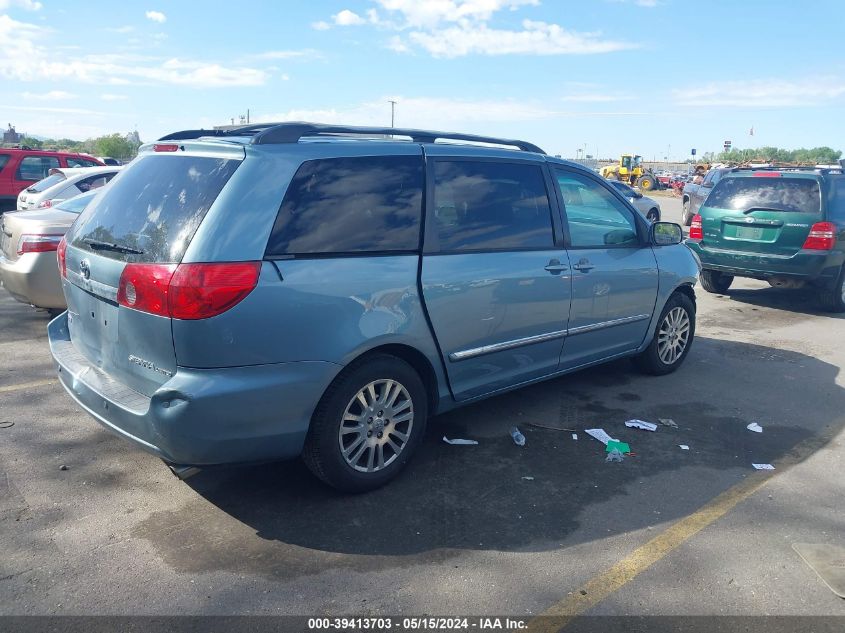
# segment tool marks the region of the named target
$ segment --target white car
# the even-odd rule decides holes
[[[627,184],[620,181],[609,181],[609,184],[615,188],[625,197],[629,200],[634,207],[638,210],[651,222],[656,222],[661,220],[661,211],[659,203],[654,199],[644,195]]]
[[[52,168],[47,177],[37,182],[20,193],[17,199],[17,210],[28,210],[38,208],[49,208],[61,201],[98,188],[103,186],[111,180],[120,170],[121,166],[99,166],[79,168]]]

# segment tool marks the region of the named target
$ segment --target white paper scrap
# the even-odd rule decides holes
[[[592,437],[607,446],[608,441],[618,441],[608,435],[603,429],[598,428],[596,429],[586,429],[585,432]]]
[[[572,439],[574,440],[578,440],[578,436],[577,433],[573,433],[572,435]]]
[[[657,425],[652,423],[636,419],[625,422],[625,426],[631,428],[636,428],[653,432],[657,430]]]
[[[659,422],[665,426],[673,427],[674,428],[678,428],[678,425],[671,419],[667,419],[659,418]]]
[[[685,445],[682,444],[678,445],[682,450],[690,450],[688,445]]]
[[[445,436],[443,438],[444,442],[451,445],[478,445],[478,442],[474,440],[464,439],[450,439]]]
[[[753,467],[758,470],[774,470],[775,468],[773,465],[769,464],[752,464]]]
[[[763,432],[763,428],[758,424],[756,423],[752,423],[747,426],[747,429],[754,432],[761,433]]]

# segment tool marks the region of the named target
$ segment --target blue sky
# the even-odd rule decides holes
[[[606,157],[630,150],[651,157],[687,158],[691,149],[718,151],[728,138],[736,148],[769,145],[792,147],[828,145],[845,151],[845,52],[845,3],[840,0],[709,0],[362,0],[294,2],[106,1],[0,0],[0,117],[28,134],[82,138],[137,128],[145,141],[173,130],[227,123],[250,109],[252,120],[306,120],[360,124],[390,124],[390,99],[396,100],[396,125],[516,137],[532,141],[551,153],[573,156],[579,148]]]

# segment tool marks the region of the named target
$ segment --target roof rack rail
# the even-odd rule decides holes
[[[169,134],[159,139],[161,141],[194,139],[202,137],[252,136],[251,144],[271,144],[296,143],[303,138],[319,136],[339,137],[360,136],[406,136],[419,143],[433,143],[437,140],[454,140],[514,147],[524,151],[546,154],[543,150],[534,144],[520,140],[467,134],[405,128],[333,125],[302,122],[279,122],[239,126],[223,130],[187,130]]]
[[[836,166],[789,165],[785,164],[774,164],[770,165],[738,166],[731,168],[732,171],[802,171],[828,173],[832,171],[843,171],[843,167]]]

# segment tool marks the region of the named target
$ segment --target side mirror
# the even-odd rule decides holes
[[[670,222],[661,222],[654,222],[650,227],[651,241],[655,246],[660,246],[680,244],[683,240],[683,232],[682,227],[678,224]]]
[[[640,199],[644,197],[644,194],[635,191],[634,196],[635,199]]]
[[[714,184],[712,180],[708,181],[703,182],[701,186],[705,188],[711,188],[715,185]]]

